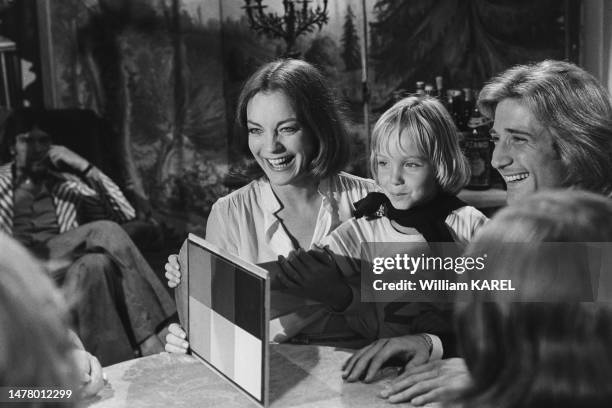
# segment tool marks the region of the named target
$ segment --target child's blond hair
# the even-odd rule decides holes
[[[377,157],[379,153],[395,149],[402,150],[401,135],[412,137],[420,153],[428,159],[435,169],[435,178],[442,192],[455,195],[468,183],[470,176],[470,169],[466,158],[459,147],[457,131],[451,116],[442,104],[434,98],[426,96],[422,97],[410,96],[397,102],[389,109],[383,113],[374,126],[371,143],[370,166],[373,177],[377,180]]]

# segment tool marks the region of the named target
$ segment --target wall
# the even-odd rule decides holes
[[[612,92],[612,72],[610,68],[612,67],[612,1],[606,0],[584,0],[582,5],[583,9],[581,49],[581,65],[595,76]]]
[[[49,8],[50,41],[46,39],[52,49],[53,84],[55,107],[92,109],[112,122],[118,134],[131,184],[139,194],[151,201],[157,217],[179,235],[185,229],[199,233],[204,233],[205,219],[213,202],[229,191],[223,181],[235,157],[229,149],[235,103],[242,84],[257,67],[285,53],[285,41],[255,34],[250,28],[243,9],[243,0],[67,0],[60,2],[43,1]],[[304,58],[320,65],[346,102],[354,123],[350,129],[358,151],[365,152],[361,84],[361,0],[330,1],[328,22],[321,30],[315,29],[298,39],[297,48]],[[353,54],[346,54],[343,47],[349,6],[353,11],[350,18],[353,29],[350,47]],[[268,11],[282,12],[281,1],[271,1]]]
[[[137,193],[151,202],[158,219],[181,235],[184,228],[203,234],[206,215],[215,199],[227,192],[221,180],[227,169],[228,142],[225,110],[223,57],[221,49],[221,13],[218,0],[199,0],[194,8],[177,0],[167,1],[132,0],[128,1],[67,0],[52,3],[50,19],[53,42],[54,81],[58,108],[74,107],[92,109],[112,122],[119,139],[129,182]]]
[[[284,40],[254,33],[250,28],[241,0],[36,0],[48,13],[41,17],[43,55],[49,59],[46,72],[53,91],[53,107],[90,108],[113,123],[126,165],[126,174],[136,192],[148,199],[169,232],[181,236],[188,230],[203,234],[206,217],[213,201],[229,191],[223,181],[235,158],[229,150],[234,107],[241,85],[259,65],[286,53]],[[330,0],[328,14],[330,20],[319,29],[315,27],[297,39],[296,50],[305,59],[320,66],[346,105],[350,120],[349,126],[355,159],[349,171],[366,174],[365,155],[370,123],[392,102],[392,93],[400,88],[412,91],[416,80],[433,81],[435,75],[443,74],[453,88],[479,87],[486,78],[511,64],[546,58],[562,58],[564,54],[563,3],[556,0],[414,0],[403,2],[388,0]],[[368,68],[369,110],[364,109],[364,60]],[[267,12],[283,12],[281,0],[266,0]],[[371,44],[367,61],[362,53],[366,38]],[[364,18],[369,22],[369,32],[364,34]]]

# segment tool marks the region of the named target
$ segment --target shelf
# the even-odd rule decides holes
[[[493,188],[486,190],[471,190],[463,189],[458,195],[459,198],[474,207],[481,209],[496,209],[506,205],[506,191],[502,189]]]

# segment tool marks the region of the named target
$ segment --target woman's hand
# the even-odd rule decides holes
[[[436,360],[417,367],[411,367],[392,381],[388,388],[381,392],[380,396],[393,403],[406,402],[419,406],[433,402],[443,402],[458,398],[471,384],[472,380],[464,361],[460,358],[451,358],[453,359]]]
[[[72,354],[77,367],[81,382],[81,386],[80,391],[83,398],[89,398],[94,396],[104,387],[104,376],[101,365],[96,357],[84,350],[80,349],[74,349]]]
[[[375,376],[385,362],[394,357],[400,358],[406,369],[426,363],[430,356],[430,343],[421,335],[408,335],[396,337],[380,339],[365,347],[358,351],[345,362],[342,375],[345,380],[351,382],[357,381],[365,375],[364,382],[368,383],[373,380]]]
[[[173,254],[168,257],[168,261],[165,265],[165,276],[168,280],[168,285],[170,288],[174,288],[178,286],[181,282],[181,278],[180,265],[178,260],[179,256],[177,254]]]
[[[175,323],[173,323],[168,326],[168,333],[166,336],[166,341],[165,350],[170,353],[186,354],[189,348],[189,343],[186,339],[186,333],[181,327],[181,326]]]

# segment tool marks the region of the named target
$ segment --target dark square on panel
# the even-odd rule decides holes
[[[234,307],[236,294],[235,291],[235,281],[236,275],[241,275],[245,272],[240,272],[236,273],[236,267],[231,263],[213,255],[211,260],[212,268],[212,310],[225,318],[235,324],[235,312]]]
[[[235,288],[236,286],[235,297],[235,323],[244,330],[261,340],[264,340],[264,331],[265,325],[263,312],[264,310],[264,286],[265,280],[254,276],[246,272],[236,273]]]

